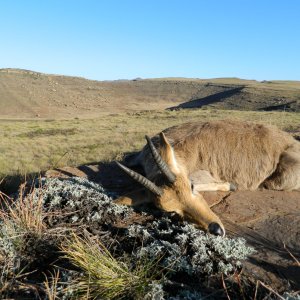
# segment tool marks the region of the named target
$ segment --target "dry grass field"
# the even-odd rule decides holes
[[[114,160],[121,157],[124,152],[135,151],[143,147],[145,134],[153,135],[163,129],[173,125],[196,120],[231,119],[238,119],[273,124],[283,129],[295,131],[299,130],[300,118],[300,113],[278,112],[261,112],[206,109],[195,109],[193,110],[163,111],[150,111],[113,114],[105,114],[99,118],[59,120],[0,120],[0,178],[10,175],[24,175],[44,171],[51,168],[66,166],[74,166],[94,162]]]

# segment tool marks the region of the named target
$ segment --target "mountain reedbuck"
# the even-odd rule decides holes
[[[226,231],[218,216],[214,214],[202,196],[197,192],[204,191],[254,190],[260,188],[279,190],[289,190],[300,189],[300,143],[287,133],[272,126],[243,122],[222,120],[224,121],[200,122],[191,122],[169,128],[165,130],[151,139],[146,135],[147,145],[135,156],[129,159],[128,166],[141,165],[145,173],[145,177],[119,163],[118,164],[124,171],[148,190],[147,196],[137,199],[129,195],[118,198],[115,202],[120,204],[135,205],[151,201],[159,208],[168,212],[175,212],[185,219],[189,220],[212,234],[224,236]]]

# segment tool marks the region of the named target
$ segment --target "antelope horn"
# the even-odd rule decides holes
[[[153,157],[157,165],[160,170],[166,177],[170,183],[174,183],[176,179],[176,178],[175,174],[171,171],[167,164],[164,162],[154,145],[151,139],[146,135],[145,137],[147,141],[147,143],[149,147]]]
[[[148,189],[153,193],[158,196],[161,196],[163,192],[162,193],[162,189],[155,185],[155,184],[145,177],[130,169],[118,162],[116,162],[118,166],[132,178],[136,181],[138,182]]]

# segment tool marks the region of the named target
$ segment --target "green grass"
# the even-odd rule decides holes
[[[0,120],[0,179],[8,175],[22,175],[68,165],[73,166],[93,162],[106,161],[121,157],[123,152],[136,151],[144,145],[144,134],[152,135],[167,127],[189,121],[221,119],[238,119],[273,124],[283,129],[296,129],[300,123],[300,113],[235,111],[208,109],[199,109],[195,110],[165,111],[146,111],[142,112],[105,115],[95,119],[49,120]]]
[[[121,299],[131,297],[135,299],[143,299],[143,296],[147,293],[147,289],[156,279],[162,275],[157,265],[157,261],[148,262],[144,261],[136,262],[136,266],[133,270],[130,262],[123,261],[115,259],[109,251],[101,242],[99,239],[93,238],[87,236],[83,238],[73,234],[68,240],[64,241],[61,248],[67,259],[71,261],[73,265],[79,268],[83,274],[73,282],[70,282],[65,291],[72,290],[73,298],[88,299]]]

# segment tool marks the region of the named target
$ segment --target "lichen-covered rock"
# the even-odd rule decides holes
[[[153,259],[159,257],[163,257],[162,262],[165,267],[170,267],[175,271],[183,271],[190,275],[195,274],[209,275],[215,273],[222,273],[227,274],[231,272],[240,265],[240,261],[253,252],[253,249],[245,245],[245,240],[217,237],[207,234],[188,223],[175,221],[168,217],[163,217],[144,224],[131,224],[120,239],[125,243],[130,244],[135,243],[134,249],[130,249],[137,258],[147,257]],[[76,223],[97,226],[102,229],[103,225],[114,224],[117,219],[123,219],[130,216],[133,212],[133,208],[117,205],[112,202],[112,194],[105,192],[103,188],[98,184],[91,182],[84,178],[74,178],[66,179],[43,179],[40,183],[40,187],[35,190],[36,196],[42,196],[46,210],[62,210],[61,216],[55,216],[55,222],[63,221],[72,224]]]
[[[148,291],[144,297],[144,300],[165,300],[165,293],[163,287],[163,285],[159,283],[154,282],[148,286]]]
[[[94,225],[100,227],[105,224],[112,224],[116,222],[120,219],[125,219],[133,213],[132,208],[115,204],[112,201],[113,193],[105,192],[101,185],[87,180],[88,179],[76,177],[65,179],[51,178],[48,179],[44,178],[37,183],[37,187],[34,192],[37,198],[42,196],[46,211],[61,211],[60,215],[53,214],[52,218],[48,218],[47,221],[51,223],[52,226],[60,223]]]
[[[128,229],[128,236],[139,240],[142,246],[138,247],[134,254],[139,258],[147,256],[152,259],[156,257],[162,257],[161,261],[163,265],[177,271],[185,272],[190,275],[208,275],[218,273],[228,274],[241,265],[241,261],[253,252],[253,248],[246,246],[245,240],[240,238],[236,239],[217,237],[207,234],[197,229],[192,225],[185,222],[181,224],[175,223],[169,218],[165,217],[150,224],[146,228],[142,226],[133,224]]]
[[[176,220],[169,215],[139,224],[129,222],[126,230],[113,231],[111,226],[119,220],[127,220],[135,211],[129,207],[116,205],[112,201],[112,197],[117,196],[103,190],[100,185],[83,178],[55,179],[44,179],[39,183],[40,187],[35,190],[36,196],[42,196],[46,210],[52,211],[61,210],[61,215],[49,218],[48,222],[55,226],[64,223],[68,223],[73,225],[82,224],[93,233],[97,233],[96,227],[100,235],[105,235],[104,241],[108,241],[107,236],[110,236],[109,242],[114,241],[112,248],[117,255],[129,255],[133,261],[143,259],[159,260],[160,265],[172,270],[171,273],[181,272],[199,279],[199,281],[209,275],[221,273],[228,274],[240,267],[241,261],[253,252],[252,248],[246,246],[245,240],[217,237],[207,234],[190,224]],[[152,295],[157,295],[152,299],[163,299],[163,294],[159,285],[154,283],[148,294],[148,299]],[[192,300],[195,295],[199,295],[197,291],[184,289],[183,293],[188,293]],[[182,299],[189,299],[185,294]]]
[[[172,296],[167,299],[170,300],[196,300],[207,299],[207,296],[204,296],[200,293],[196,291],[190,290],[179,290],[176,296]]]
[[[16,255],[16,253],[15,248],[13,244],[13,240],[10,238],[14,232],[11,232],[11,228],[10,228],[4,224],[1,220],[0,223],[0,252],[2,256],[6,257],[6,259],[11,259],[15,257]]]
[[[47,179],[43,178],[36,183],[36,187],[33,192],[33,197],[37,200],[42,199],[45,216],[44,220],[48,228],[64,227],[83,228],[87,230],[92,234],[100,236],[102,241],[116,256],[129,258],[134,268],[136,261],[156,261],[162,269],[168,270],[168,280],[160,283],[154,280],[152,285],[148,287],[145,299],[201,299],[201,287],[206,278],[213,274],[228,274],[240,267],[241,261],[254,251],[246,245],[245,240],[216,237],[205,233],[186,222],[182,222],[168,214],[158,217],[151,216],[153,221],[149,221],[150,213],[144,212],[140,215],[145,217],[144,222],[136,223],[132,220],[131,216],[138,213],[132,208],[114,204],[112,200],[116,196],[106,191],[98,184],[91,182],[84,178],[73,178],[63,179],[51,178]],[[0,250],[13,254],[14,248],[10,241],[4,238],[0,243]],[[122,220],[125,228],[119,228],[114,225]],[[5,228],[0,224],[1,236],[6,236]],[[182,288],[181,281],[185,277],[192,282],[185,282]],[[173,284],[177,285],[177,292],[170,288]],[[183,277],[176,277],[177,272]],[[62,284],[65,279],[61,278]]]
[[[284,293],[282,297],[286,300],[300,300],[300,294],[299,292],[295,293],[291,294],[293,293],[286,293],[288,292]]]

